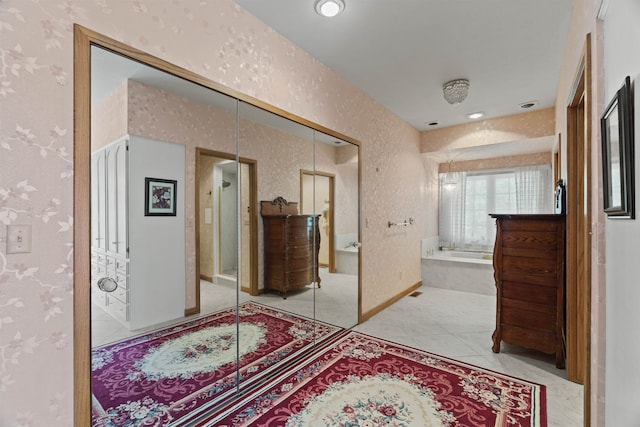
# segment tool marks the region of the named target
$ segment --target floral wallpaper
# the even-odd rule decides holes
[[[111,135],[120,136],[127,133],[163,141],[183,144],[187,147],[186,178],[186,250],[188,254],[195,252],[195,186],[195,148],[199,147],[231,154],[235,153],[236,118],[234,113],[140,83],[130,79],[126,85],[127,89],[125,99],[120,96],[121,87],[117,88],[96,110],[93,115],[101,123],[113,123],[106,114],[119,110],[112,103],[121,102],[120,108],[128,113],[127,126],[119,131],[112,131],[113,125],[105,126]],[[258,200],[271,200],[278,196],[282,196],[291,201],[300,201],[300,169],[312,170],[315,162],[316,170],[336,174],[336,223],[340,225],[336,233],[357,233],[357,194],[349,194],[357,185],[357,157],[337,166],[338,152],[349,151],[349,147],[337,147],[321,143],[313,145],[313,134],[311,129],[300,126],[308,138],[295,135],[248,120],[249,113],[241,108],[238,130],[240,155],[257,161]],[[186,295],[187,309],[195,306],[195,259],[187,256],[186,277]],[[262,222],[258,220],[258,266],[259,288],[263,288],[263,266]]]
[[[92,107],[91,122],[91,151],[93,152],[106,145],[127,134],[128,122],[128,103],[127,99],[128,93],[128,82],[125,81],[115,89],[103,100]]]
[[[428,198],[418,132],[333,73],[329,69],[228,0],[0,0],[0,242],[0,426],[71,426],[73,421],[73,167],[73,23],[77,23],[207,77],[221,84],[362,141],[363,287],[362,305],[365,313],[381,305],[420,280],[420,242],[427,220],[434,220],[422,211]],[[33,231],[33,251],[25,254],[5,254],[6,224],[31,224]],[[387,229],[387,221],[416,217],[412,230]]]
[[[555,108],[550,108],[521,114],[484,120],[422,132],[421,137],[421,152],[429,152],[458,149],[505,142],[518,141],[548,136],[555,134]]]

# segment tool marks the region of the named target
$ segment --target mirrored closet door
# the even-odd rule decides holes
[[[359,265],[359,157],[358,146],[266,105],[259,106],[177,76],[182,70],[105,38],[110,50],[93,43],[90,50],[91,148],[91,303],[92,391],[95,406],[106,415],[119,402],[116,395],[128,400],[166,394],[165,384],[183,381],[187,390],[195,383],[205,384],[207,398],[194,403],[200,414],[243,388],[260,382],[285,365],[313,350],[317,344],[358,323]]]

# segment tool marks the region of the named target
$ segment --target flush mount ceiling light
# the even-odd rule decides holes
[[[482,112],[477,112],[473,113],[467,114],[467,117],[470,119],[476,119],[480,118],[484,116],[484,113]]]
[[[466,99],[470,85],[468,79],[458,79],[447,82],[443,86],[443,94],[446,101],[450,104],[456,107],[462,102]]]
[[[528,109],[531,108],[537,104],[537,101],[533,100],[535,101],[530,101],[520,104],[519,103],[520,108],[524,109]]]
[[[315,11],[320,15],[324,17],[332,17],[336,16],[344,11],[345,5],[344,0],[317,0],[315,4]]]

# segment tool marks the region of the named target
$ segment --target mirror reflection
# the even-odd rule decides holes
[[[359,154],[357,146],[234,98],[187,81],[93,45],[91,57],[91,82],[92,338],[92,388],[98,416],[108,417],[129,401],[151,399],[168,407],[168,416],[186,421],[237,392],[237,388],[254,385],[276,370],[358,321],[359,263]],[[288,238],[267,223],[276,217],[281,226],[286,220],[294,231]],[[188,400],[197,411],[187,411],[172,404]],[[117,286],[104,289],[105,278]],[[287,207],[281,212],[278,200]]]

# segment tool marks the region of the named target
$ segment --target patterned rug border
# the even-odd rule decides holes
[[[281,318],[285,322],[308,324],[315,322],[315,327],[325,331],[324,335],[319,338],[315,338],[307,342],[302,346],[289,347],[286,343],[287,348],[294,349],[292,353],[285,356],[277,349],[276,354],[283,358],[274,363],[269,357],[262,356],[254,361],[243,364],[240,369],[241,383],[217,396],[210,402],[200,406],[197,410],[187,413],[172,421],[166,426],[180,426],[192,422],[193,418],[199,417],[216,409],[243,392],[248,392],[273,377],[285,372],[289,366],[304,358],[318,349],[333,342],[346,333],[344,328],[304,316],[296,313],[253,301],[245,301],[237,307],[231,307],[223,309],[195,318],[188,319],[163,327],[141,333],[137,335],[92,348],[92,364],[94,356],[102,352],[119,352],[158,340],[162,341],[168,339],[173,335],[181,336],[182,331],[194,330],[223,318],[233,316],[235,312],[250,311],[256,311],[275,319]],[[102,416],[106,415],[99,400],[94,393],[92,385],[92,410],[95,416]],[[230,375],[234,372],[239,372],[235,370],[226,375]],[[259,370],[255,370],[259,366],[263,366]]]
[[[235,307],[226,307],[219,310],[177,321],[178,322],[162,326],[124,338],[99,345],[91,348],[91,351],[102,349],[131,340],[135,340],[173,328],[178,328],[183,325],[188,326],[196,325],[198,321],[206,323],[207,318],[218,315],[226,311],[230,311],[235,309]],[[253,304],[261,307],[264,309],[269,309],[280,312],[306,320],[320,323],[326,326],[337,328],[341,330],[345,330],[345,328],[328,322],[315,319],[287,310],[273,307],[264,303],[253,301],[245,301],[238,304],[238,308],[240,309],[247,305]]]
[[[515,381],[532,387],[535,391],[531,394],[532,400],[532,418],[535,427],[547,427],[548,420],[547,409],[547,394],[545,385],[491,369],[437,354],[430,351],[403,344],[354,330],[346,330],[332,338],[308,355],[297,360],[280,371],[278,375],[248,391],[244,394],[236,397],[221,405],[213,412],[203,414],[195,420],[193,426],[204,427],[211,427],[228,424],[217,424],[252,400],[256,400],[266,395],[277,384],[296,371],[301,371],[304,366],[313,360],[317,360],[331,351],[334,346],[349,339],[354,336],[360,336],[409,351],[422,353],[439,360],[480,372],[485,372],[503,379]]]
[[[357,334],[363,336],[408,349],[429,354],[437,358],[476,369],[488,372],[527,383],[544,388],[547,387],[543,384],[539,383],[516,376],[481,366],[471,363],[458,360],[451,357],[441,355],[437,353],[409,345],[396,342],[359,331],[349,330],[348,333],[352,332]]]

